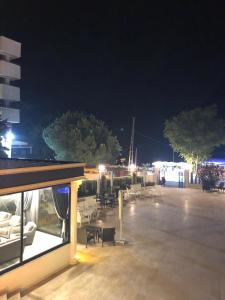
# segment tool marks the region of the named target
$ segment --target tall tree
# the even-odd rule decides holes
[[[44,110],[40,103],[30,103],[23,102],[21,105],[21,123],[13,125],[18,139],[27,142],[32,148],[32,154],[28,157],[35,159],[54,159],[53,152],[46,144],[42,137],[43,129],[57,116],[52,113],[47,112],[49,111]]]
[[[223,119],[218,118],[217,111],[217,107],[214,105],[203,108],[198,108],[188,111],[183,111],[176,116],[171,119],[165,121],[164,135],[169,141],[174,151],[178,152],[179,154],[184,160],[193,165],[194,169],[197,170],[198,164],[209,157],[212,153],[215,148],[225,143],[225,123]]]
[[[43,137],[46,143],[55,153],[58,160],[68,160],[85,162],[89,164],[108,163],[114,163],[120,152],[121,148],[117,139],[108,128],[103,121],[98,120],[92,115],[88,115],[84,113],[68,111],[58,118],[46,128],[43,130]]]

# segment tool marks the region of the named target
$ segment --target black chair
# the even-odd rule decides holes
[[[222,191],[224,191],[224,182],[222,180],[219,184],[218,189]]]
[[[96,202],[99,203],[100,203],[101,199],[100,194],[96,194]]]
[[[90,243],[93,239],[94,244],[95,243],[96,235],[96,229],[92,227],[88,226],[85,228],[86,232],[86,249],[89,242]]]
[[[98,236],[102,241],[102,246],[103,248],[103,243],[106,242],[112,242],[114,246],[115,244],[115,228],[103,228],[101,232],[100,232]]]
[[[108,199],[108,206],[114,208],[112,207],[116,207],[117,203],[116,202],[116,198],[114,194],[109,194]]]

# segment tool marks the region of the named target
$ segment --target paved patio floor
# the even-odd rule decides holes
[[[29,300],[54,299],[77,300],[146,300],[183,300],[187,299],[194,300],[204,300],[225,299],[225,193],[204,193],[200,190],[167,188],[157,188],[145,199],[132,201],[124,209],[124,236],[130,243],[126,246],[106,246],[102,248],[99,244],[80,251],[80,264],[76,265],[32,292],[23,298]]]

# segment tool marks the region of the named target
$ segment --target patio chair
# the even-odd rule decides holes
[[[106,207],[107,203],[107,199],[105,195],[102,194],[98,196],[99,198],[100,206],[102,207]]]
[[[224,182],[222,180],[219,184],[218,189],[222,191],[224,191]]]
[[[82,224],[83,223],[90,223],[90,216],[84,213],[84,211],[82,209],[78,208],[77,211],[77,223],[79,223],[81,228]]]
[[[90,243],[92,240],[95,244],[96,234],[96,229],[88,226],[85,228],[86,232],[86,249],[89,242]]]
[[[102,248],[104,243],[105,242],[109,242],[113,243],[114,246],[115,244],[115,229],[114,227],[112,228],[103,228],[101,232],[100,232],[98,236],[102,241]]]
[[[114,206],[115,208],[118,204],[118,200],[114,194],[109,194],[108,198],[108,202],[107,205],[113,208]]]

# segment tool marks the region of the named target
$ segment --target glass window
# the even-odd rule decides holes
[[[69,241],[69,209],[70,189],[68,185],[62,185],[35,190],[24,192],[24,215],[25,219],[24,234],[26,237],[25,247],[23,255],[23,260],[26,260],[32,257],[40,254],[64,243]]]
[[[2,196],[0,196],[0,272],[5,270],[10,267],[32,258],[63,244],[69,242],[70,216],[70,185],[59,185],[57,186],[51,187]]]
[[[0,196],[0,272],[10,267],[19,263],[21,258],[21,201],[22,193],[12,194],[8,195]]]

